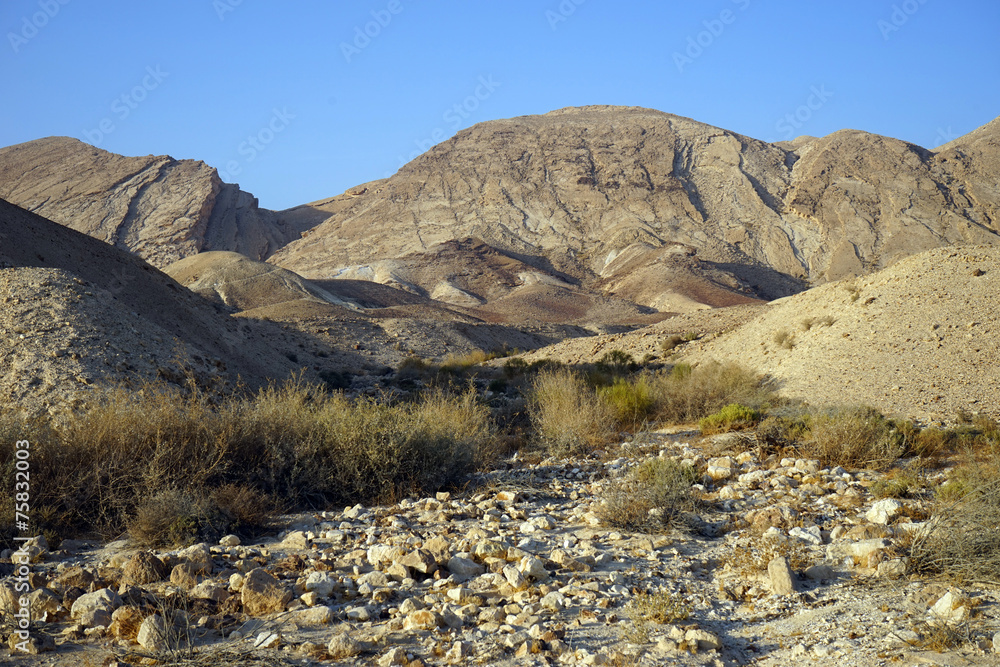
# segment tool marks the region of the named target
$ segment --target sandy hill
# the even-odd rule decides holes
[[[766,305],[715,309],[676,317],[633,331],[560,342],[525,355],[528,360],[550,358],[573,364],[592,363],[611,350],[625,350],[638,360],[649,354],[660,361],[702,363],[713,360],[738,362],[774,379],[782,394],[815,405],[870,404],[889,414],[899,414],[924,421],[953,421],[959,410],[1000,416],[996,369],[1000,361],[1000,308],[995,297],[1000,289],[1000,248],[992,246],[933,249],[902,260],[887,269],[860,278],[829,283]],[[669,356],[660,347],[673,333],[698,335],[696,340],[680,344]]]
[[[996,368],[1000,362],[1000,310],[996,298],[1000,285],[1000,247],[939,248],[905,259],[887,269],[856,280],[825,285],[771,304],[760,317],[686,355],[686,360],[699,361],[711,358],[739,361],[773,377],[784,394],[819,405],[853,402],[873,405],[888,413],[899,413],[927,420],[953,420],[958,410],[1000,415]]]
[[[258,207],[257,200],[236,185],[222,183],[216,170],[200,161],[174,159],[168,156],[125,157],[99,149],[69,137],[51,137],[0,149],[0,198],[115,246],[131,251],[158,267],[203,250],[233,250],[254,258],[264,258],[299,234],[301,229],[284,221],[275,213]]]
[[[307,338],[268,322],[230,317],[227,310],[186,289],[142,259],[0,200],[0,371],[0,402],[31,410],[75,404],[89,396],[91,386],[106,381],[134,381],[159,377],[171,381],[183,381],[183,373],[189,368],[201,383],[235,383],[238,378],[252,388],[305,367],[312,378],[325,367],[363,369],[367,364],[356,356],[334,358]]]

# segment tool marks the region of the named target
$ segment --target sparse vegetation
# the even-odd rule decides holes
[[[616,424],[635,429],[644,422],[652,413],[654,405],[650,384],[647,378],[643,377],[635,381],[629,381],[621,378],[615,381],[611,386],[598,388],[598,397],[610,410]]]
[[[632,355],[620,350],[611,350],[603,355],[597,362],[597,370],[609,373],[615,376],[620,376],[639,369]]]
[[[795,339],[794,334],[790,333],[787,329],[780,329],[773,334],[773,341],[782,348],[790,350],[794,348],[795,344]]]
[[[623,479],[612,485],[606,493],[599,514],[604,524],[611,527],[633,531],[654,531],[683,526],[688,512],[694,509],[694,498],[690,487],[699,480],[696,470],[672,460],[656,458],[647,460],[635,468]]]
[[[719,411],[700,420],[699,427],[704,435],[708,435],[753,427],[761,420],[761,412],[737,403],[727,405]]]
[[[836,319],[829,315],[819,317],[808,317],[803,319],[800,324],[803,331],[808,331],[815,327],[822,326],[826,326],[828,327],[835,323]]]
[[[993,471],[980,471],[979,475],[972,475],[967,468],[961,482],[949,481],[953,486],[945,493],[941,494],[929,524],[930,530],[914,539],[910,551],[916,570],[923,573],[942,574],[960,582],[993,581],[1000,579],[1000,477]]]
[[[722,364],[712,362],[693,367],[685,364],[675,365],[670,372],[656,373],[649,378],[653,399],[655,403],[653,416],[660,421],[670,423],[691,423],[720,410],[728,404],[738,403],[758,410],[775,401],[774,395],[766,385],[765,378],[755,374],[736,364]]]
[[[660,342],[660,352],[664,354],[669,354],[683,342],[684,342],[684,338],[679,334],[672,334]]]
[[[313,385],[291,382],[248,397],[213,398],[197,391],[187,394],[163,384],[108,389],[97,404],[59,427],[20,423],[12,430],[32,442],[32,475],[47,481],[32,490],[33,518],[37,532],[65,537],[93,532],[114,536],[130,525],[144,540],[192,538],[225,530],[253,529],[267,519],[266,507],[277,509],[283,505],[273,498],[284,498],[291,507],[312,507],[392,499],[413,491],[436,489],[458,480],[473,467],[494,436],[488,412],[470,392],[458,396],[432,391],[413,403],[380,403],[370,399],[351,400]],[[13,478],[13,438],[0,443],[0,469]]]
[[[688,619],[692,613],[692,609],[680,594],[667,591],[652,593],[641,593],[633,598],[624,609],[624,613],[632,622],[632,626],[626,636],[632,642],[641,644],[650,642],[649,623],[660,625],[679,622]]]
[[[588,452],[606,443],[612,433],[613,413],[607,403],[599,399],[596,393],[579,374],[567,369],[560,368],[540,372],[532,385],[530,408],[531,418],[539,441],[550,451],[558,455]]]
[[[809,456],[820,460],[823,465],[830,466],[840,465],[846,468],[862,468],[883,469],[902,456],[905,451],[903,434],[898,431],[893,423],[872,407],[861,406],[841,408],[817,413],[811,417],[809,435],[803,444],[803,450]]]

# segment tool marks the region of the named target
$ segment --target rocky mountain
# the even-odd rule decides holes
[[[125,157],[104,151],[68,137],[51,137],[0,149],[0,198],[71,228],[134,253],[158,267],[205,250],[232,250],[260,260],[299,235],[301,230],[281,219],[274,212],[259,208],[256,198],[235,185],[223,183],[215,169],[199,161],[174,159],[168,156]]]
[[[696,253],[700,269],[717,273],[712,283],[750,297],[774,298],[799,291],[807,285],[868,273],[915,252],[942,245],[997,242],[1000,219],[995,175],[997,122],[992,123],[936,153],[902,141],[853,130],[774,145],[685,118],[642,108],[586,107],[478,124],[427,151],[388,179],[370,183],[287,213],[325,219],[268,260],[311,278],[332,277],[346,271],[384,281],[394,279],[384,264],[404,256],[435,257],[442,245],[468,237],[548,273],[658,309],[691,296],[656,283],[672,273],[661,261],[677,244]],[[433,276],[422,276],[417,287],[431,293],[443,283],[454,284],[457,263],[447,263]],[[638,272],[646,277],[633,289],[627,284]]]
[[[1000,119],[933,151],[901,141],[855,130],[770,144],[682,117],[642,108],[595,106],[477,124],[429,150],[388,179],[360,185],[340,195],[280,212],[261,209],[251,195],[220,181],[217,172],[203,163],[166,157],[121,157],[68,138],[43,139],[0,150],[0,197],[136,254],[161,267],[206,251],[236,252],[298,274],[253,281],[256,291],[272,286],[277,292],[252,296],[287,315],[297,308],[330,311],[332,302],[311,292],[321,303],[292,305],[285,299],[290,283],[307,279],[331,296],[337,289],[319,283],[349,280],[383,284],[396,301],[404,291],[418,298],[409,313],[518,326],[571,325],[592,328],[646,325],[674,314],[781,298],[817,284],[871,273],[915,253],[941,246],[998,243],[1000,192],[995,175],[1000,164]],[[251,265],[235,263],[223,272],[241,271]]]

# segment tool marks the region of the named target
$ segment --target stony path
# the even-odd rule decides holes
[[[750,665],[831,664],[856,666],[936,664],[989,665],[1000,661],[992,641],[1000,626],[1000,591],[986,587],[959,589],[910,576],[896,549],[920,525],[922,500],[875,501],[867,491],[875,473],[822,468],[814,460],[762,458],[730,435],[693,442],[694,434],[659,432],[622,445],[619,458],[516,462],[473,481],[468,492],[405,500],[394,506],[365,507],[290,516],[280,539],[243,545],[234,537],[177,551],[139,552],[121,541],[101,546],[67,541],[52,554],[40,543],[31,548],[31,607],[37,621],[33,647],[48,649],[41,636],[51,635],[58,650],[3,658],[10,665],[102,664],[111,655],[124,664],[140,664],[140,656],[168,652],[170,642],[195,646],[191,664],[496,665]],[[703,474],[697,531],[652,535],[634,534],[602,526],[597,514],[603,493],[615,478],[643,459],[663,456],[688,462]],[[971,642],[944,654],[915,649],[933,608],[970,632]],[[690,617],[672,624],[636,624],[628,609],[645,594],[671,594],[690,609]],[[15,603],[10,576],[0,586],[0,606]]]

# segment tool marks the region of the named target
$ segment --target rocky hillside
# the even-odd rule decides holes
[[[332,371],[350,367],[360,371],[369,364],[354,353],[332,356],[309,338],[264,320],[231,318],[229,309],[212,304],[139,258],[0,200],[0,403],[32,411],[76,405],[90,397],[93,387],[104,382],[133,382],[156,379],[184,383],[189,372],[202,384],[235,383],[238,379],[250,387],[263,385],[271,378],[280,379],[305,366],[311,379],[328,366]]]
[[[572,364],[592,363],[611,350],[623,350],[638,360],[648,356],[660,363],[726,361],[738,362],[772,378],[781,394],[823,407],[851,403],[872,405],[885,412],[923,421],[953,421],[959,410],[1000,417],[995,368],[1000,361],[1000,313],[995,296],[1000,288],[1000,246],[937,248],[899,261],[887,269],[859,278],[826,284],[766,305],[716,309],[676,317],[633,331],[565,341],[524,355],[528,361],[549,358]],[[663,345],[672,339],[674,347],[666,351]]]
[[[777,146],[674,115],[641,108],[585,107],[477,124],[434,147],[388,179],[359,186],[344,194],[287,212],[290,219],[327,218],[269,260],[311,278],[331,277],[345,270],[371,273],[377,281],[382,263],[407,255],[434,256],[441,244],[469,237],[553,274],[558,273],[597,289],[616,289],[638,271],[656,277],[665,250],[678,243],[696,252],[701,266],[725,274],[731,288],[746,295],[773,298],[798,292],[804,285],[869,273],[915,252],[943,245],[996,242],[1000,221],[996,183],[997,125],[992,123],[936,153],[902,141],[852,130]],[[658,290],[655,280],[639,289],[625,287],[619,295],[653,308],[676,299],[667,285]],[[418,286],[430,292],[457,271],[450,262],[432,277],[423,276]]]
[[[118,247],[133,252],[158,267],[204,250],[232,250],[254,258],[264,258],[299,234],[300,229],[281,220],[274,212],[259,208],[256,199],[235,185],[222,183],[216,170],[200,161],[176,160],[168,156],[125,157],[104,151],[68,137],[51,137],[0,149],[0,198]]]

